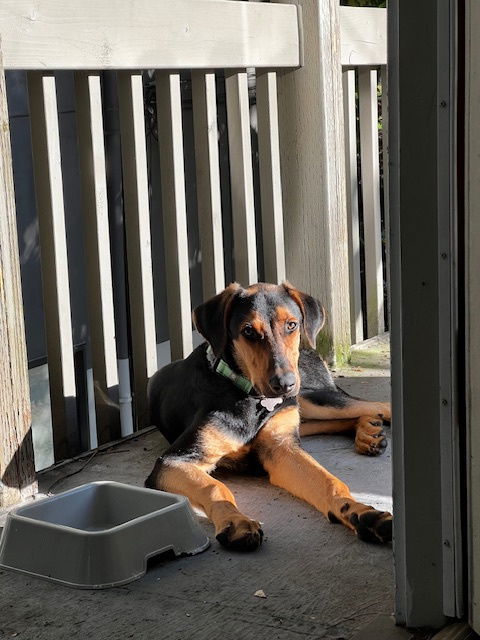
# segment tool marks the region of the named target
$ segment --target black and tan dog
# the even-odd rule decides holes
[[[355,447],[361,454],[378,455],[386,445],[381,419],[390,419],[390,406],[384,403],[368,402],[351,397],[337,387],[322,360],[312,348],[324,321],[324,310],[316,300],[288,285],[256,284],[245,289],[235,283],[194,311],[194,318],[197,329],[207,341],[195,349],[189,357],[166,366],[153,376],[149,388],[151,418],[172,445],[157,461],[145,484],[149,487],[186,495],[193,505],[200,507],[214,523],[217,538],[224,546],[241,550],[253,550],[261,544],[263,534],[259,523],[239,512],[232,494],[224,484],[210,475],[214,468],[253,459],[268,473],[270,481],[311,504],[333,521],[343,523],[366,541],[387,542],[391,540],[391,515],[355,501],[346,485],[326,470],[301,448],[298,435],[355,430]],[[300,347],[301,333],[311,347]]]

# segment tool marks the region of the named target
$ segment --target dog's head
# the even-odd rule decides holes
[[[311,346],[315,346],[315,339],[324,322],[324,311],[319,302],[312,297],[299,291],[287,283],[280,285],[259,283],[245,289],[233,282],[222,292],[195,309],[194,320],[198,330],[211,346],[216,357],[225,359],[230,365],[234,364],[253,384],[258,393],[267,397],[294,396],[298,394],[300,386],[300,376],[298,370],[298,362],[301,333]]]

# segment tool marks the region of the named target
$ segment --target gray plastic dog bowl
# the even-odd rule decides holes
[[[179,555],[199,553],[209,547],[209,541],[196,519],[187,499],[183,496],[112,482],[93,482],[29,505],[19,507],[9,513],[0,543],[0,567],[22,572],[77,588],[100,589],[124,584],[139,578],[145,574],[148,559],[169,550]]]

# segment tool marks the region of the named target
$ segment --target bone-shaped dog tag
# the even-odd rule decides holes
[[[283,398],[279,397],[273,398],[268,398],[266,397],[261,400],[260,404],[267,409],[267,411],[271,412],[277,405],[282,403],[283,402]]]

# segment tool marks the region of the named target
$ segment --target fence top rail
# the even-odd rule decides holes
[[[295,5],[257,3],[227,0],[82,0],[0,0],[0,35],[5,69],[54,70],[143,69],[147,68],[168,69],[198,68],[203,69],[259,67],[274,68],[300,66],[299,16]]]
[[[387,10],[380,8],[354,7],[340,6],[340,20],[341,60],[342,66],[350,67],[363,65],[370,66],[387,65]]]

